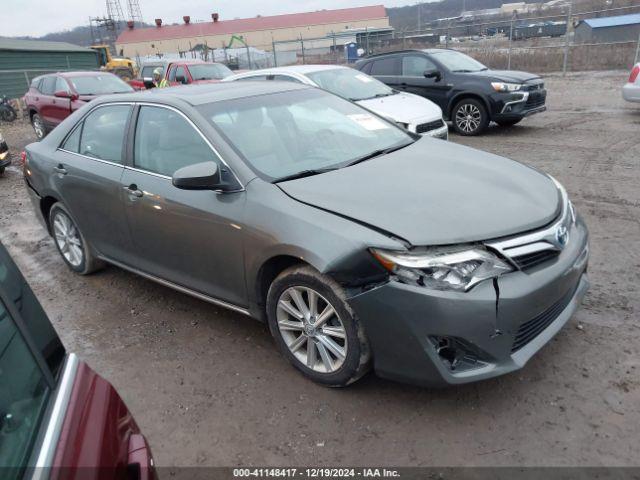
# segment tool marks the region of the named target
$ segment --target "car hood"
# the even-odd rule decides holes
[[[409,124],[414,123],[424,123],[434,121],[442,118],[442,111],[436,104],[422,97],[416,95],[405,93],[397,93],[384,97],[362,100],[355,102],[362,106],[382,116],[390,119],[396,122],[400,122]]]
[[[533,80],[537,80],[541,78],[537,75],[521,71],[512,71],[492,70],[490,69],[485,71],[473,72],[474,77],[475,76],[485,77],[492,80],[516,83],[521,83]]]
[[[299,201],[346,217],[401,238],[413,245],[441,245],[486,240],[519,233],[544,226],[552,221],[561,211],[561,196],[553,181],[545,175],[532,168],[508,159],[466,147],[429,138],[422,138],[413,144],[395,152],[343,169],[277,184],[285,193]]]

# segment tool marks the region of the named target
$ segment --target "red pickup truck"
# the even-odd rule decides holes
[[[177,61],[168,61],[148,62],[144,64],[140,70],[140,78],[131,80],[129,83],[133,88],[139,90],[147,88],[152,88],[153,82],[153,73],[156,68],[162,68],[163,72],[163,76],[171,86],[191,84],[208,83],[216,83],[229,76],[234,74],[228,67],[223,64],[219,63],[206,62],[201,60],[179,60]]]

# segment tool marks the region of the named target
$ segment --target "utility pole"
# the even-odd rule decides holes
[[[570,44],[570,31],[572,19],[573,0],[571,0],[569,4],[569,8],[567,16],[566,26],[565,41],[564,53],[563,64],[563,76],[565,76],[567,71],[569,54]]]

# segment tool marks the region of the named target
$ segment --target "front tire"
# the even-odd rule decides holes
[[[457,103],[454,107],[452,113],[453,126],[458,134],[465,136],[475,136],[481,134],[488,126],[490,121],[487,109],[481,101],[471,98],[465,98]]]
[[[51,233],[53,237],[55,245],[63,259],[69,268],[80,275],[87,275],[103,267],[104,263],[95,257],[85,239],[66,208],[61,203],[57,203],[52,206],[49,215],[49,222]]]
[[[36,113],[32,115],[31,121],[34,131],[38,140],[42,140],[48,134],[45,124],[40,115]]]
[[[334,280],[308,266],[294,266],[281,273],[272,283],[267,296],[267,316],[270,331],[283,355],[304,375],[317,383],[334,387],[342,387],[354,382],[369,370],[370,350],[364,330],[359,320],[348,304],[343,290]]]

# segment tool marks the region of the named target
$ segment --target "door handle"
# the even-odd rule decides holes
[[[62,164],[58,164],[54,169],[55,172],[61,175],[65,175],[68,173],[67,171]]]
[[[130,195],[135,197],[140,198],[144,196],[144,193],[140,190],[138,189],[137,185],[133,184],[130,185],[125,187],[123,187],[127,192]]]

